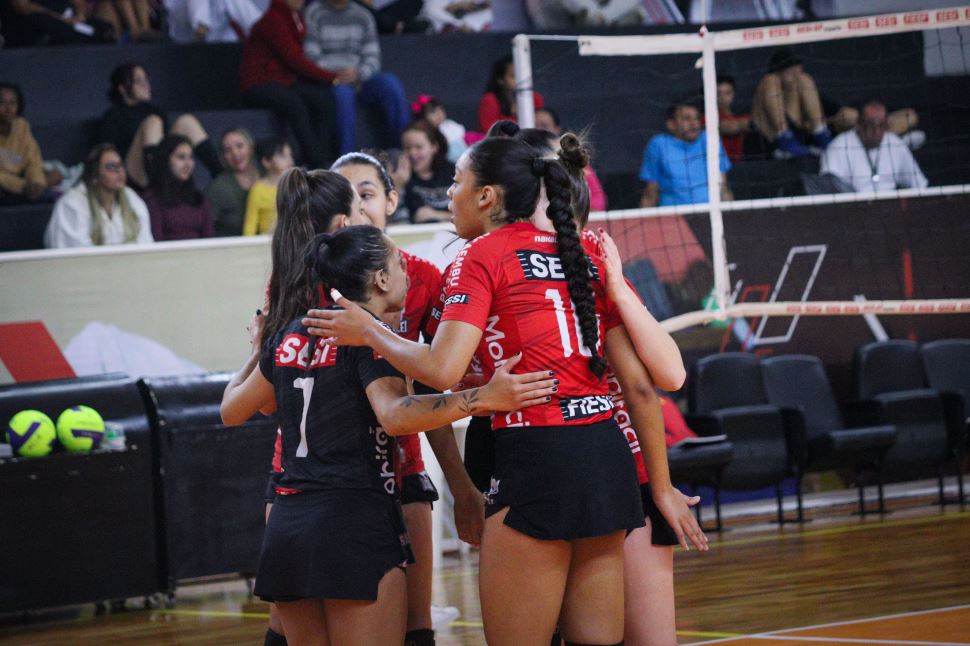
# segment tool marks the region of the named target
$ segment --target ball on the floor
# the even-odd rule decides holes
[[[17,413],[9,421],[7,431],[8,441],[17,455],[24,457],[40,457],[48,455],[52,451],[56,436],[55,425],[48,416],[38,410],[25,410]]]
[[[56,426],[57,436],[61,444],[70,452],[83,452],[97,449],[101,444],[105,431],[105,424],[103,419],[97,411],[87,406],[78,405],[64,410],[58,418]]]

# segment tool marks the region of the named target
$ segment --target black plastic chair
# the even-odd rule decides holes
[[[680,444],[668,448],[667,452],[671,481],[676,484],[685,483],[695,489],[702,485],[710,486],[713,491],[715,515],[715,525],[711,527],[703,527],[704,531],[722,531],[720,492],[722,470],[733,460],[734,450],[732,443],[726,440],[709,444],[690,445]],[[694,510],[698,523],[702,524],[701,505],[695,505]]]
[[[765,392],[758,358],[748,353],[724,353],[705,357],[693,365],[688,386],[689,408],[688,424],[700,435],[724,434],[733,446],[733,458],[724,468],[720,475],[720,485],[727,490],[751,491],[771,486],[775,487],[778,509],[778,523],[784,523],[782,483],[790,467],[782,414],[778,407],[768,403]]]
[[[852,425],[877,424],[894,424],[897,430],[897,441],[886,453],[884,461],[885,475],[898,481],[917,478],[931,469],[936,470],[939,486],[939,505],[945,505],[943,475],[943,467],[953,456],[952,438],[949,432],[942,398],[936,390],[927,388],[920,348],[913,342],[902,339],[870,343],[857,349],[854,358],[854,378],[857,400],[849,409]],[[963,467],[957,464],[958,472]]]
[[[851,468],[855,471],[858,490],[860,516],[867,513],[864,496],[864,476],[866,469],[874,469],[878,486],[878,513],[885,513],[882,471],[883,456],[896,440],[896,428],[890,424],[847,429],[821,362],[817,357],[805,355],[791,355],[766,358],[761,364],[769,402],[781,408],[785,418],[792,461],[791,467],[797,482],[798,520],[803,521],[802,481],[805,473],[841,468]]]
[[[951,436],[952,450],[959,465],[963,464],[967,446],[968,431],[970,431],[970,339],[949,339],[930,342],[923,345],[921,351],[925,372],[929,386],[941,393],[947,418],[947,423]],[[963,478],[962,467],[957,470],[961,502],[963,500]]]

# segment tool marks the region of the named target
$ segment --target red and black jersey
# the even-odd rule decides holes
[[[441,321],[457,320],[472,324],[484,331],[476,354],[481,358],[485,377],[489,380],[496,369],[521,350],[525,354],[515,370],[522,372],[552,370],[559,381],[559,391],[550,402],[511,413],[493,415],[493,429],[516,426],[585,425],[609,419],[614,411],[606,380],[597,378],[588,367],[590,351],[583,342],[559,256],[555,234],[539,230],[530,222],[515,222],[467,243],[455,259],[448,281],[448,290]],[[593,256],[589,264],[599,326],[600,344],[606,331],[620,322],[615,305],[606,298],[600,276],[603,261]]]
[[[430,340],[430,335],[427,331],[433,305],[437,298],[441,282],[441,273],[434,264],[424,259],[402,251],[406,264],[406,272],[408,280],[408,290],[406,295],[405,306],[401,313],[400,324],[398,331],[399,335],[409,340],[419,341],[423,333],[426,341]],[[416,433],[397,438],[401,451],[400,472],[403,477],[420,473],[425,470],[421,448],[420,438]]]
[[[629,413],[626,408],[625,399],[620,385],[612,368],[608,368],[606,377],[614,409],[614,418],[624,435],[629,445],[635,461],[639,484],[646,483],[648,479],[641,447]]]
[[[373,489],[396,495],[398,490],[395,478],[396,444],[381,428],[364,391],[371,382],[384,377],[402,377],[399,372],[368,348],[345,347],[337,348],[309,335],[297,318],[263,348],[259,364],[262,375],[274,385],[282,439],[281,454],[281,471],[276,482],[277,491],[333,489]]]

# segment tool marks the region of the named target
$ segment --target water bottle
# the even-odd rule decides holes
[[[126,441],[124,428],[120,423],[114,422],[105,422],[105,449],[112,451],[122,451],[126,449]]]

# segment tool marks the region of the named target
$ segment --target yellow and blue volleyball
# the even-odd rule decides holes
[[[96,449],[100,446],[105,432],[105,424],[103,419],[97,411],[87,406],[79,405],[66,409],[59,415],[56,426],[57,437],[66,450],[72,452],[84,452]]]
[[[40,457],[48,455],[52,450],[57,437],[53,421],[43,412],[35,410],[23,410],[14,415],[8,423],[7,434],[8,441],[12,448],[14,453],[22,457]]]

